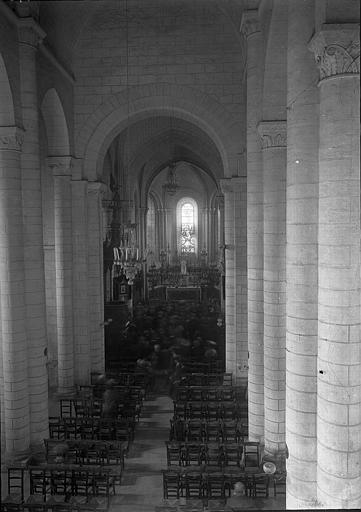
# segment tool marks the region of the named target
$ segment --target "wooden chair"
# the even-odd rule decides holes
[[[221,466],[222,464],[221,450],[218,444],[216,443],[209,443],[208,445],[207,443],[206,458],[206,464],[209,466]]]
[[[4,499],[1,500],[1,510],[5,512],[20,512],[23,510],[24,496],[24,468],[20,467],[9,467],[7,474],[7,494]]]
[[[51,495],[51,482],[50,475],[45,469],[34,466],[28,468],[29,472],[30,484],[30,495],[37,495],[42,496],[44,502],[46,501],[46,497]]]
[[[179,499],[180,495],[180,476],[177,471],[167,470],[162,470],[163,478],[163,495],[164,499]]]
[[[73,482],[72,495],[73,497],[72,502],[77,504],[87,502],[89,496],[94,495],[94,488],[93,475],[87,470],[83,469],[82,470],[80,466],[78,470],[73,470]]]
[[[180,466],[183,464],[182,450],[180,442],[166,442],[167,464],[168,466],[175,465],[173,464]]]
[[[286,475],[285,473],[281,473],[277,474],[277,471],[273,476],[273,488],[274,496],[281,495],[285,495],[286,493]]]
[[[257,497],[268,497],[269,495],[269,487],[270,479],[269,475],[265,474],[253,474],[251,480],[251,490],[252,496]]]
[[[230,466],[228,465],[233,465],[239,467],[240,467],[242,458],[242,453],[243,451],[242,446],[237,443],[225,443],[224,445],[225,459],[225,465]]]
[[[221,440],[222,436],[222,428],[219,422],[220,421],[207,421],[205,425],[205,431],[206,441],[209,442],[217,442],[217,443]]]
[[[192,442],[196,441],[200,442],[203,440],[204,434],[203,424],[201,420],[197,419],[199,420],[190,420],[187,422],[186,433],[186,438],[187,442]]]
[[[210,499],[225,499],[225,480],[223,472],[209,472],[207,475],[207,497]]]
[[[70,417],[72,416],[73,408],[73,399],[69,399],[68,398],[64,399],[60,399],[60,417],[62,418],[66,417]]]
[[[260,447],[258,442],[254,442],[248,441],[243,443],[244,455],[244,462],[245,468],[250,467],[259,467],[260,463]]]
[[[207,496],[207,484],[202,474],[198,471],[196,472],[187,472],[185,475],[185,490],[187,499],[201,499]]]
[[[59,417],[49,417],[49,434],[50,438],[55,439],[64,439],[66,436],[66,430],[65,423],[63,419]]]
[[[187,443],[185,447],[185,463],[187,466],[192,465],[200,465],[204,459],[204,451],[202,445],[198,443]]]
[[[72,471],[65,470],[57,471],[55,470],[50,472],[50,479],[51,495],[63,495],[66,499],[72,495],[73,487],[73,478]]]

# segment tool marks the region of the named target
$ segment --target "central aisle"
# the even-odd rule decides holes
[[[140,420],[136,427],[135,438],[125,462],[125,470],[123,474],[122,483],[118,490],[119,494],[111,497],[111,505],[108,512],[154,512],[155,506],[163,503],[163,483],[161,469],[165,469],[167,465],[165,441],[169,438],[170,419],[173,414],[173,402],[169,396],[150,396],[144,402]]]

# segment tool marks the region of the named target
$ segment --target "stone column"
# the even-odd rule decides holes
[[[39,119],[36,57],[38,44],[44,38],[45,34],[32,18],[23,18],[18,21],[20,73],[20,96],[23,125],[25,130],[21,156],[24,239],[25,291],[26,313],[27,322],[26,327],[28,343],[28,365],[31,445],[43,445],[43,439],[48,436],[48,380],[46,364],[47,360],[44,351],[47,346],[45,294],[45,278],[43,244],[43,232],[41,186],[41,175],[39,153],[39,133],[38,129]]]
[[[146,278],[147,270],[146,249],[147,244],[146,235],[147,221],[147,217],[148,207],[139,207],[140,225],[140,229],[139,252],[139,257],[142,261],[142,270],[143,274],[142,285],[142,298],[145,302],[148,296],[147,283],[147,276]]]
[[[210,208],[206,207],[202,209],[202,232],[203,230],[202,236],[201,245],[202,246],[198,247],[199,255],[203,249],[206,249],[207,253],[205,260],[206,264],[208,262],[209,254],[209,247],[208,228],[209,222]]]
[[[314,29],[314,0],[303,2],[293,0],[289,1],[288,49],[287,134],[287,189],[286,304],[286,439],[289,455],[287,462],[287,509],[309,509],[315,507],[317,494],[316,481],[317,457],[316,428],[317,418],[317,335],[318,295],[317,263],[318,247],[317,231],[318,217],[318,104],[317,71],[307,46]]]
[[[172,213],[173,213],[172,209],[168,207],[169,208],[164,208],[164,216],[165,234],[164,245],[163,249],[170,252],[167,252],[167,263],[171,265],[174,250],[177,249],[177,240],[176,235],[174,239],[174,221]]]
[[[77,177],[73,177],[71,184],[72,192],[72,230],[73,278],[73,318],[74,340],[74,379],[76,384],[88,384],[90,380],[91,362],[89,336],[88,270],[87,232],[88,222],[87,187],[88,182]]]
[[[218,247],[219,243],[218,234],[218,208],[214,206],[210,209],[209,216],[209,220],[208,241],[209,239],[208,248],[208,259],[211,264],[217,263]]]
[[[56,298],[57,325],[58,371],[58,392],[63,393],[72,391],[74,386],[74,352],[73,329],[73,308],[72,299],[73,295],[72,284],[72,217],[71,184],[71,157],[67,156],[48,157],[48,164],[53,174],[54,182],[54,216],[55,252]]]
[[[248,308],[248,351],[249,355],[248,366],[248,408],[249,440],[264,442],[264,378],[263,313],[263,169],[262,156],[257,126],[262,117],[262,69],[261,64],[263,52],[263,40],[256,9],[243,12],[241,24],[241,32],[247,41],[247,184],[247,224]]]
[[[226,371],[231,371],[235,374],[236,348],[235,304],[235,272],[234,249],[234,232],[233,191],[231,185],[231,179],[221,179],[221,187],[224,197],[224,245],[225,249],[224,253],[225,275],[225,336],[226,340],[225,351]]]
[[[158,254],[157,252],[156,257],[160,262],[160,254],[165,245],[165,213],[164,208],[160,208],[158,209],[159,223],[159,236],[158,241],[159,239],[158,250]]]
[[[54,179],[50,170],[45,156],[41,154],[41,175],[42,197],[43,227],[44,270],[45,276],[46,319],[47,337],[47,360],[48,382],[49,389],[52,391],[57,389],[57,383],[58,379],[57,370],[58,357],[57,338],[56,290],[55,251],[54,209]]]
[[[144,255],[146,247],[146,236],[147,216],[148,208],[146,207],[140,207],[139,210],[139,220],[140,218],[139,227],[139,232],[140,238],[138,242],[139,248],[139,256]]]
[[[286,267],[285,263],[286,243],[286,123],[282,121],[263,121],[258,126],[262,144],[264,179],[263,185],[264,195],[264,393],[265,415],[265,454],[277,457],[285,453],[285,312],[285,289]]]
[[[217,227],[218,231],[218,237],[219,247],[217,247],[217,257],[220,264],[221,272],[221,277],[220,275],[221,283],[221,311],[225,314],[225,248],[225,201],[223,193],[222,195],[219,195],[218,204],[219,210],[218,223]]]
[[[320,71],[319,180],[319,275],[318,312],[317,452],[318,456],[317,479],[319,507],[340,509],[361,508],[361,343],[360,316],[360,233],[359,100],[360,47],[359,36],[359,25],[349,23],[344,25],[325,24],[313,37],[309,47],[314,53]]]
[[[104,312],[103,287],[103,244],[102,221],[102,196],[106,189],[102,183],[98,182],[88,182],[88,249],[88,312],[89,314],[88,323],[90,347],[91,371],[97,371],[104,372],[105,366],[104,329],[103,330]]]
[[[17,127],[0,127],[0,214],[1,222],[0,245],[0,294],[2,345],[2,375],[4,384],[1,410],[2,418],[2,445],[5,449],[4,458],[12,460],[28,450],[30,441],[30,430],[29,391],[27,349],[26,323],[25,284],[23,241],[22,197],[21,186],[20,153],[23,134]]]
[[[247,341],[247,295],[246,278],[247,274],[246,259],[246,181],[244,177],[236,177],[229,179],[221,179],[221,185],[225,200],[225,277],[226,299],[226,369],[233,373],[236,382],[244,384],[247,377],[248,356]]]

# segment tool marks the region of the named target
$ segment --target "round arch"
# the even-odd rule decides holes
[[[41,111],[46,129],[48,144],[48,156],[62,156],[70,154],[69,136],[67,124],[62,104],[57,92],[54,88],[50,88],[44,95],[41,105]]]
[[[156,176],[171,164],[173,160],[168,160],[163,163],[157,167],[153,169],[153,170],[149,175],[143,187],[144,191],[144,197],[146,197]],[[214,184],[216,189],[219,190],[219,185],[213,174],[209,170],[202,167],[196,162],[189,159],[182,159],[182,161],[188,163],[197,168],[206,174]]]
[[[229,176],[233,174],[240,142],[239,129],[240,121],[235,115],[225,110],[224,106],[209,96],[191,88],[167,84],[154,84],[129,88],[110,98],[97,109],[89,118],[86,124],[78,133],[76,139],[76,151],[79,158],[84,157],[84,171],[88,180],[96,180],[101,174],[102,162],[107,148],[116,135],[122,131],[129,122],[134,122],[150,116],[169,114],[174,117],[178,117],[194,124],[207,134],[217,147],[223,163],[224,176]]]
[[[8,75],[4,61],[2,56],[0,52],[0,127],[9,127],[15,125],[15,121],[13,99],[9,80]]]

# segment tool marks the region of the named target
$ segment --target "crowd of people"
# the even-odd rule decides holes
[[[135,307],[132,318],[128,321],[120,338],[117,358],[124,361],[135,362],[137,366],[149,372],[153,381],[153,391],[170,393],[182,374],[182,369],[187,361],[198,362],[208,362],[223,358],[223,343],[222,316],[217,303],[211,303],[205,304],[175,303],[166,303],[155,306],[139,304]]]

